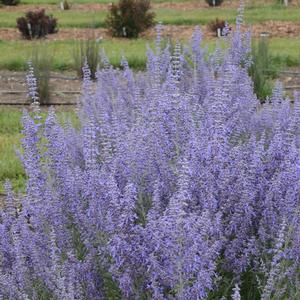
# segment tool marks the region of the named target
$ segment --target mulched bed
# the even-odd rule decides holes
[[[25,72],[0,71],[0,105],[8,102],[16,104],[20,103],[24,103],[26,100],[29,103],[26,96],[26,91]],[[68,91],[72,92],[81,90],[82,84],[81,80],[67,80],[56,78],[51,78],[51,88],[52,92],[59,91]],[[80,94],[63,94],[58,93],[58,94],[53,95],[53,104],[64,104],[75,103],[80,98]],[[288,74],[280,73],[279,80],[286,86],[300,86],[300,75],[296,76],[292,74]],[[51,76],[75,78],[76,76],[76,72],[53,72]],[[1,91],[25,91],[21,94],[1,94]],[[288,71],[293,72],[300,72],[300,68],[298,66],[293,68],[289,68]],[[289,91],[290,96],[293,91]]]
[[[254,37],[259,37],[260,33],[265,31],[269,32],[271,37],[300,37],[300,23],[277,21],[268,21],[260,24],[256,24],[251,26],[252,33]],[[77,39],[98,38],[111,39],[106,29],[102,28],[93,29],[83,28],[61,28],[56,34],[48,35],[46,40],[60,40]],[[195,26],[187,26],[165,25],[164,28],[163,34],[168,37],[178,39],[190,38],[194,30]],[[13,28],[0,28],[0,40],[14,41],[23,39],[17,29]],[[212,38],[216,35],[210,31],[207,26],[201,26],[201,28],[204,38]],[[150,29],[141,35],[141,37],[151,39],[156,36],[155,29]]]
[[[212,8],[204,1],[191,1],[178,3],[174,3],[170,2],[158,3],[152,3],[151,5],[153,9],[165,8],[174,9],[186,10],[199,9],[213,9],[232,8],[236,8],[239,6],[239,2],[234,1],[234,2],[227,1],[220,7]],[[21,4],[17,6],[8,6],[0,7],[0,11],[15,12],[24,12],[41,8],[45,9],[47,12],[51,12],[55,11],[60,10],[60,5],[42,4]],[[107,10],[110,4],[100,3],[88,3],[86,4],[72,4],[71,11],[96,11]]]
[[[30,103],[26,95],[27,91],[26,82],[26,73],[24,72],[0,71],[0,104],[6,103],[10,103],[14,104],[27,102]],[[55,92],[62,92],[66,91],[66,93],[56,93],[53,96],[53,102],[56,103],[68,104],[69,103],[76,103],[76,102],[80,96],[79,94],[72,94],[67,92],[80,91],[82,84],[81,80],[67,80],[59,78],[51,78],[50,83],[52,93]],[[51,76],[58,77],[76,77],[75,72],[53,72]],[[15,93],[3,93],[3,91],[17,92]],[[24,93],[17,93],[21,91]]]
[[[287,72],[292,72],[290,73],[281,73],[278,79],[278,80],[284,84],[284,86],[299,86],[300,88],[300,68],[298,67],[292,67],[287,70]],[[293,74],[293,72],[297,73],[297,75]]]
[[[224,1],[222,5],[218,7],[212,8],[204,1],[190,1],[175,3],[171,2],[156,3],[152,3],[151,5],[153,9],[165,8],[170,9],[188,10],[199,9],[209,9],[213,10],[225,8],[239,8],[239,1]],[[24,12],[40,8],[44,8],[48,13],[48,11],[52,12],[55,11],[60,10],[59,0],[57,5],[53,4],[20,4],[17,6],[6,6],[0,7],[0,11],[5,12]],[[77,4],[73,3],[71,7],[71,11],[96,11],[107,10],[110,4],[100,3],[95,3]],[[296,6],[300,4],[300,0],[293,0],[288,6]],[[270,4],[274,4],[274,0],[265,0],[260,3],[263,5]]]

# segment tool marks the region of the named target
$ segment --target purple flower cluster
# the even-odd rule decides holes
[[[250,270],[258,275],[257,289],[264,300],[279,292],[291,299],[297,290],[300,252],[299,211],[300,193],[300,99],[296,94],[292,102],[285,98],[281,85],[276,83],[272,97],[262,106],[253,93],[253,86],[248,74],[250,42],[249,33],[242,33],[238,26],[236,32],[224,38],[230,47],[223,49],[219,48],[211,55],[201,45],[201,31],[197,28],[188,47],[176,43],[173,53],[171,44],[162,49],[159,33],[155,51],[148,49],[148,61],[146,73],[133,74],[124,58],[121,70],[112,69],[104,55],[105,67],[97,71],[97,86],[90,82],[87,66],[84,71],[84,94],[79,113],[81,126],[78,131],[68,124],[60,125],[53,110],[44,122],[25,113],[23,117],[24,133],[22,157],[28,179],[26,195],[14,195],[7,183],[8,196],[5,209],[0,211],[0,298],[7,299],[207,299],[222,286],[223,276],[230,275],[233,279],[224,298],[242,299],[245,286],[242,276]]]

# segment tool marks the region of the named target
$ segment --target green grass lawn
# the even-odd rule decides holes
[[[25,174],[23,169],[22,164],[16,155],[16,149],[20,147],[21,129],[21,124],[20,120],[21,116],[21,112],[16,110],[1,109],[0,110],[0,193],[3,193],[3,185],[6,179],[9,179],[12,183],[15,189],[23,188],[25,181]]]
[[[300,38],[273,38],[270,43],[270,52],[274,58],[274,63],[278,62],[284,66],[299,66],[300,64]]]
[[[156,14],[156,22],[160,21],[165,24],[180,25],[192,25],[205,24],[217,18],[226,20],[230,23],[234,23],[236,16],[236,10],[227,8],[213,8],[209,9],[197,9],[189,10],[167,9],[158,9],[154,10]],[[252,24],[270,20],[300,22],[300,7],[290,7],[286,8],[278,5],[266,5],[262,6],[254,6],[245,10],[245,20],[247,24]],[[62,11],[58,10],[51,13],[58,19],[59,28],[71,28],[104,27],[105,25],[106,11]],[[16,27],[16,18],[22,16],[22,12],[5,12],[0,10],[0,28]]]
[[[111,62],[114,66],[118,66],[123,52],[132,68],[137,69],[144,69],[146,62],[146,55],[147,43],[151,46],[154,42],[145,39],[129,40],[105,40],[101,45],[104,49]],[[29,41],[22,41],[14,42],[2,41],[0,44],[0,69],[19,70],[24,70],[26,67],[26,62],[30,59],[30,55],[34,43]],[[300,38],[274,38],[270,40],[270,54],[275,57],[277,61],[284,65],[300,65]],[[70,41],[51,41],[47,42],[48,53],[52,53],[53,57],[53,61],[52,70],[69,70],[73,69],[73,58],[72,53],[76,42],[68,40]],[[208,43],[212,49],[216,40],[211,40]]]
[[[22,133],[21,135],[22,126],[21,121],[22,113],[21,109],[5,108],[0,107],[0,194],[4,193],[4,184],[7,179],[12,183],[14,190],[24,191],[26,180],[26,178],[22,163],[21,162],[16,153],[16,151],[21,149],[21,143]],[[79,124],[74,112],[70,111],[62,111],[57,113],[58,119],[60,122],[64,122],[67,118],[71,120],[73,125],[78,128]],[[47,114],[43,111],[42,115],[44,119]]]
[[[147,42],[151,44],[153,42],[142,39],[132,40],[123,40],[111,40],[102,42],[101,46],[105,51],[111,62],[114,66],[118,66],[121,58],[122,53],[126,56],[131,66],[136,69],[144,67],[146,55],[145,56]],[[0,69],[19,70],[24,70],[26,63],[30,58],[34,43],[27,41],[19,41],[15,42],[2,41],[0,44]],[[64,70],[73,68],[73,53],[75,46],[75,42],[70,40],[65,41],[55,41],[47,42],[48,53],[53,54],[53,61],[52,70]]]

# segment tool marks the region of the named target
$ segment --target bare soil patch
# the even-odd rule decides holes
[[[281,81],[284,85],[285,86],[291,86],[298,87],[298,91],[300,88],[300,68],[298,67],[291,67],[286,71],[291,73],[280,73],[279,77],[279,81]]]
[[[20,104],[29,103],[31,102],[27,99],[26,92],[27,91],[25,77],[26,76],[25,72],[0,71],[0,105],[9,103],[16,104],[12,107],[24,107]],[[68,92],[81,91],[82,83],[80,79],[72,80],[66,80],[59,78],[52,78],[51,83],[52,99],[51,104],[55,105],[60,104],[68,104],[72,103],[75,104],[80,98],[80,94],[73,94],[63,93],[64,91]],[[300,67],[294,67],[286,70],[291,73],[280,73],[278,80],[282,82],[285,87],[295,87],[286,91],[292,97],[294,89],[300,91]],[[65,77],[72,78],[76,77],[76,72],[53,72],[52,77]],[[5,93],[8,91],[12,92],[17,91],[17,92],[21,91],[24,93]],[[60,107],[60,109],[72,109],[73,105],[66,108]]]
[[[27,97],[26,76],[26,72],[15,72],[3,70],[4,71],[0,71],[0,104],[7,103],[17,104],[18,103],[31,103]],[[50,83],[51,90],[52,94],[53,103],[60,103],[65,104],[72,103],[76,103],[80,96],[80,94],[72,93],[67,92],[81,91],[82,84],[80,79],[70,80],[62,79],[62,77],[74,78],[77,75],[73,72],[53,72],[52,75],[54,77],[60,77],[58,78],[51,78]]]
[[[269,32],[271,37],[300,37],[300,23],[291,22],[277,21],[269,21],[258,24],[251,25],[253,36],[257,37],[259,36],[261,32]]]

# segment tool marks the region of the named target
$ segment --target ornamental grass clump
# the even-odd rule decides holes
[[[269,74],[272,68],[271,63],[271,58],[269,52],[269,43],[267,37],[261,37],[256,45],[255,43],[252,50],[252,64],[249,70],[249,74],[253,81],[254,87],[254,91],[259,99],[263,102],[272,92],[272,87],[269,78],[271,74]]]
[[[31,64],[33,72],[33,75],[36,81],[38,100],[39,104],[44,105],[50,104],[51,98],[51,86],[50,82],[51,72],[51,67],[53,58],[53,54],[49,51],[47,47],[49,45],[35,43],[32,49],[31,60]],[[33,102],[34,102],[34,98],[30,97]]]
[[[72,52],[74,68],[76,71],[77,75],[81,78],[83,78],[83,69],[85,62],[86,62],[89,67],[91,73],[91,77],[93,80],[96,79],[96,72],[101,62],[100,53],[100,40],[96,39],[96,35],[85,40],[80,40],[75,42],[73,49],[73,54]]]
[[[172,54],[169,46],[162,48],[159,31],[154,50],[148,49],[147,71],[135,75],[123,58],[121,71],[107,64],[96,72],[97,83],[91,83],[89,67],[84,66],[83,96],[78,115],[82,126],[76,130],[68,122],[61,126],[54,111],[50,110],[45,122],[24,111],[23,120],[23,150],[20,154],[27,174],[26,194],[15,196],[8,182],[5,208],[0,210],[0,294],[5,299],[248,299],[297,299],[300,250],[299,214],[300,180],[300,98],[295,94],[293,106],[284,96],[280,84],[276,85],[270,98],[263,106],[253,92],[253,83],[248,75],[250,46],[250,34],[241,32],[239,17],[236,31],[224,39],[228,44],[228,48],[217,49],[211,56],[202,46],[201,31],[196,29],[188,48],[177,43]]]

